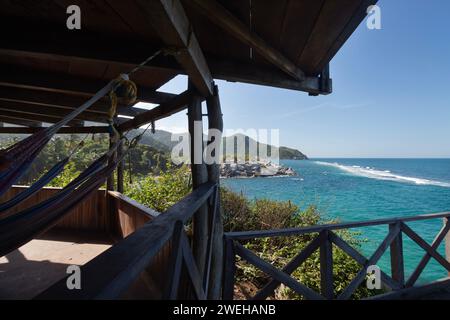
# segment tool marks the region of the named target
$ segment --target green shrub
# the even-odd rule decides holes
[[[125,194],[131,198],[159,212],[163,212],[186,196],[191,191],[192,186],[189,169],[184,166],[180,168],[174,168],[168,164],[166,171],[162,172],[159,176],[155,176],[151,175],[142,177],[126,187]]]
[[[63,187],[65,186],[75,179],[80,173],[81,172],[76,169],[76,166],[73,162],[69,162],[61,173],[48,184],[48,186],[55,187]]]

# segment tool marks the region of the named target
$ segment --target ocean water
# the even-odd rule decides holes
[[[242,192],[249,198],[259,198],[264,197],[276,200],[289,200],[303,208],[316,205],[325,219],[338,219],[343,222],[352,221],[361,221],[381,218],[407,216],[450,211],[450,159],[314,159],[307,161],[281,161],[286,166],[292,167],[299,175],[295,177],[284,177],[237,179],[223,179],[221,183],[235,191]],[[388,226],[376,226],[353,230],[361,232],[360,238],[365,240],[361,250],[368,259],[387,234]],[[425,252],[404,234],[403,239],[406,278],[415,269]],[[432,220],[408,223],[408,225],[430,244],[444,223],[441,218]],[[447,274],[444,268],[432,258],[419,280],[420,283],[443,278]],[[388,250],[378,263],[384,272],[390,273],[390,258]],[[439,252],[444,255],[445,251],[444,242],[439,248]]]

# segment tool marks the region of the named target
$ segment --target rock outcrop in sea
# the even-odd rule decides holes
[[[260,177],[287,176],[295,176],[298,174],[291,168],[278,165],[271,163],[250,163],[229,163],[221,164],[220,170],[220,174],[222,178],[228,178],[239,177],[243,178]]]

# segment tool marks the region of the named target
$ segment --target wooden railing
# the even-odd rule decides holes
[[[207,294],[212,252],[212,233],[209,238],[206,267],[207,272],[200,274],[192,253],[190,242],[185,230],[186,225],[201,206],[206,203],[213,209],[217,208],[218,194],[218,188],[216,184],[206,183],[195,189],[192,193],[160,215],[151,218],[149,222],[145,223],[109,249],[81,267],[82,283],[82,290],[67,290],[66,279],[63,279],[38,296],[37,299],[113,299],[122,298],[141,275],[146,272],[161,251],[170,246],[170,260],[168,264],[168,269],[154,276],[163,279],[164,288],[157,288],[161,293],[158,298],[174,299],[179,298],[192,298],[205,299]],[[126,201],[112,192],[111,196],[123,204],[134,206],[130,201]],[[182,265],[187,272],[187,277],[181,279]],[[148,210],[137,204],[133,210]],[[183,286],[182,290],[179,290],[181,281]],[[191,297],[193,292],[196,297]],[[179,296],[180,291],[184,292]]]
[[[271,280],[252,297],[256,300],[265,299],[271,296],[279,285],[283,284],[306,299],[350,299],[352,295],[366,278],[368,267],[376,264],[388,248],[390,248],[391,262],[391,276],[381,270],[381,280],[388,289],[395,291],[413,287],[432,257],[449,272],[450,264],[437,250],[439,246],[450,230],[450,212],[442,213],[400,218],[372,220],[372,221],[320,225],[308,227],[279,230],[236,232],[226,233],[224,237],[225,245],[225,262],[223,295],[224,299],[233,299],[236,269],[236,256],[240,256],[241,258],[270,276]],[[317,236],[281,270],[276,268],[245,247],[241,242],[259,238],[298,236],[307,234],[317,234]],[[372,255],[367,258],[336,234],[336,230],[359,228],[384,225],[389,227],[387,235]],[[360,270],[343,291],[336,295],[333,285],[333,245],[338,247],[351,257],[361,266]],[[317,250],[320,250],[321,293],[319,293],[309,288],[292,277],[291,274]],[[407,236],[426,252],[409,278],[405,279],[404,263],[403,234]],[[444,218],[444,225],[430,245],[405,223],[409,222],[433,219]]]
[[[113,191],[108,191],[108,195],[106,201],[108,205],[106,205],[112,212],[111,216],[115,218],[112,227],[111,225],[111,230],[114,235],[120,239],[122,239],[133,233],[150,221],[152,221],[161,214],[156,211],[151,209],[126,196],[119,192]]]

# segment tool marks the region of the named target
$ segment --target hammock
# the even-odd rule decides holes
[[[87,136],[76,146],[76,147],[71,153],[71,154],[62,160],[57,163],[44,175],[34,183],[31,186],[7,201],[1,204],[0,205],[0,218],[2,217],[2,213],[5,213],[5,211],[10,209],[17,205],[21,202],[30,197],[36,193],[50,182],[63,171],[65,167],[69,161],[79,148],[82,147]]]
[[[134,67],[131,71],[126,74],[122,74],[118,79],[111,80],[106,86],[101,89],[91,98],[78,108],[70,113],[57,123],[38,132],[10,147],[0,151],[0,196],[4,194],[29,168],[33,161],[51,138],[61,128],[103,97],[108,94],[112,102],[112,107],[109,115],[111,119],[116,112],[117,102],[117,97],[114,90],[123,85],[127,85],[128,103],[134,102],[136,98],[137,89],[134,83],[129,80],[129,76],[143,67],[160,54],[164,52],[168,54],[177,54],[177,52],[169,52],[172,50],[158,50],[140,64]]]
[[[53,226],[81,201],[95,190],[99,188],[113,172],[120,161],[122,161],[123,156],[119,159],[114,156],[114,152],[122,143],[121,141],[116,143],[100,158],[93,163],[75,179],[54,196],[42,202],[22,211],[0,220],[0,257],[18,248]]]
[[[32,135],[12,146],[6,149],[0,151],[0,196],[4,194],[29,168],[31,164],[53,135],[62,127],[79,115],[104,96],[114,90],[116,86],[116,81],[110,81],[106,86],[99,91],[90,99],[81,106],[70,113],[57,123],[38,132]]]
[[[10,209],[18,204],[22,201],[28,198],[34,194],[46,185],[62,172],[64,168],[68,162],[70,158],[66,156],[66,158],[57,163],[43,176],[31,186],[15,196],[11,199],[1,204],[0,205],[0,216],[1,218],[1,213],[9,209]]]

